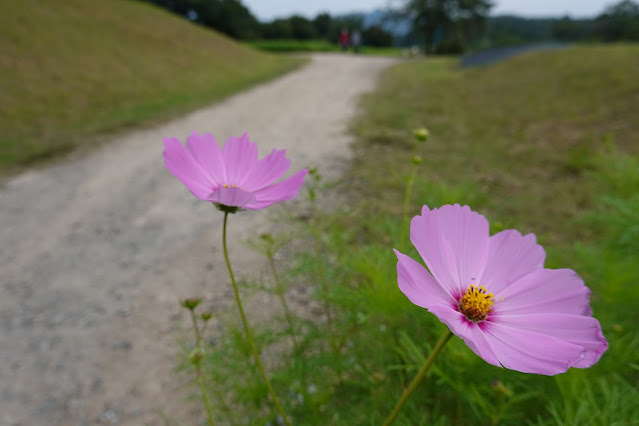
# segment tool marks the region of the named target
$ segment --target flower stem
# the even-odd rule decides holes
[[[407,228],[411,196],[416,176],[417,165],[411,164],[410,172],[407,184],[403,206],[403,210],[402,231],[401,229],[402,235],[406,235],[405,229]],[[405,250],[405,237],[402,237],[402,250]]]
[[[383,425],[386,426],[391,425],[400,412],[403,406],[421,383],[438,355],[442,350],[445,345],[452,336],[452,332],[447,328],[438,341],[431,354],[408,387],[404,391],[401,397],[393,410],[387,418]]]
[[[244,330],[252,352],[259,370],[267,387],[269,393],[278,412],[288,426],[292,426],[287,416],[280,405],[269,380],[266,374],[255,345],[252,336],[241,301],[238,288],[230,262],[227,247],[227,226],[228,212],[224,212],[223,233],[223,249],[227,267],[231,280],[238,308],[242,319]]]
[[[201,367],[201,334],[197,322],[194,309],[189,309],[193,323],[193,327],[196,339],[196,350],[197,352],[195,362],[194,360],[196,371],[198,384],[200,389],[201,396],[205,407],[209,426],[214,426],[214,422],[213,417],[211,404],[207,394]]]
[[[297,343],[292,315],[285,297],[285,287],[280,277],[275,264],[273,252],[267,252],[267,257],[269,261],[269,265],[276,285],[276,292],[280,301],[285,312],[285,316],[291,330],[291,332],[296,343]]]
[[[320,278],[321,291],[324,293],[323,298],[322,305],[327,322],[327,326],[330,338],[330,345],[334,355],[338,356],[339,352],[339,348],[336,343],[333,331],[333,321],[330,306],[328,299],[328,282],[324,262],[324,256],[322,256],[320,242],[320,231],[316,221],[317,219],[317,193],[316,188],[319,184],[320,175],[316,172],[311,172],[313,177],[313,181],[309,191],[309,196],[311,211],[311,215],[309,225],[313,241],[314,253],[318,263],[318,274]]]
[[[313,242],[315,255],[318,263],[318,270],[320,277],[320,281],[322,292],[324,293],[322,303],[327,322],[327,327],[330,334],[330,340],[331,348],[336,356],[338,352],[338,348],[335,341],[333,330],[333,323],[330,305],[328,299],[328,287],[326,270],[325,269],[324,258],[321,254],[319,231],[312,225]]]
[[[406,250],[406,240],[405,235],[410,234],[405,231],[408,226],[409,220],[410,203],[412,196],[412,192],[416,177],[418,165],[414,160],[417,154],[419,146],[419,143],[415,143],[412,157],[406,189],[403,205],[402,227],[401,231],[402,235],[400,247],[400,250]]]

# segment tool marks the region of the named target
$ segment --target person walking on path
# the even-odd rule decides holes
[[[354,53],[358,53],[359,49],[361,46],[362,42],[362,38],[361,34],[359,30],[355,30],[352,35],[351,42],[353,49]]]
[[[349,37],[349,33],[347,29],[346,28],[342,28],[339,38],[339,43],[341,47],[342,51],[346,51],[348,49],[350,40]]]

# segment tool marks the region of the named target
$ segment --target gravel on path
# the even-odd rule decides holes
[[[318,54],[302,69],[171,122],[126,134],[88,155],[74,157],[46,169],[27,172],[7,182],[0,195],[0,424],[8,426],[69,425],[163,425],[160,412],[192,424],[198,409],[183,401],[188,392],[173,372],[177,351],[175,324],[184,314],[177,301],[189,297],[204,296],[206,305],[218,310],[234,304],[221,252],[221,215],[208,203],[197,200],[163,167],[162,138],[173,136],[183,139],[193,131],[210,132],[221,142],[246,131],[259,146],[261,157],[275,148],[286,148],[292,163],[290,173],[313,164],[324,176],[337,177],[350,154],[346,126],[356,109],[358,95],[372,90],[380,71],[394,63],[393,59],[334,54]],[[268,210],[236,213],[229,225],[230,251],[240,276],[254,270],[263,261],[239,242],[268,227]],[[250,301],[252,321],[273,302],[259,299]]]

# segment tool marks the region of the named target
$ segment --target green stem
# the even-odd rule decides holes
[[[267,257],[269,261],[269,265],[276,285],[276,291],[285,312],[285,316],[286,318],[294,338],[296,340],[294,328],[293,318],[287,303],[285,296],[285,289],[275,265],[273,254],[269,251],[267,253]]]
[[[418,144],[415,144],[414,150],[413,157],[411,157],[411,163],[407,185],[404,199],[403,208],[403,214],[401,234],[402,235],[401,240],[400,250],[406,250],[406,237],[404,237],[410,233],[405,231],[409,224],[409,215],[410,203],[412,196],[412,192],[414,184],[416,179],[417,165],[413,161],[413,159],[417,153],[418,148]]]
[[[206,411],[209,426],[214,426],[212,410],[211,404],[207,393],[201,367],[201,358],[202,354],[201,347],[201,334],[198,326],[196,317],[193,309],[189,309],[191,316],[196,339],[197,358],[195,362],[196,372],[201,395]]]
[[[311,219],[310,221],[311,233],[313,237],[313,242],[315,257],[318,264],[318,274],[320,277],[320,283],[323,294],[322,306],[327,320],[327,326],[330,337],[330,346],[335,356],[338,355],[339,348],[337,347],[333,331],[333,321],[331,313],[330,304],[328,300],[328,287],[327,278],[324,261],[324,257],[321,253],[320,242],[320,234],[316,222],[315,222],[317,213],[314,200],[313,200],[311,208]]]
[[[276,286],[277,293],[283,307],[288,324],[293,338],[294,350],[301,361],[302,365],[302,393],[308,401],[309,397],[307,390],[307,383],[306,362],[301,344],[295,331],[293,317],[287,303],[285,296],[285,288],[276,267],[273,254],[271,250],[267,250],[267,255],[270,267]]]
[[[327,325],[329,332],[331,335],[331,346],[335,352],[336,349],[332,331],[333,327],[332,322],[333,324],[330,305],[327,299],[328,295],[328,289],[325,266],[324,263],[324,258],[321,254],[319,235],[316,229],[313,230],[314,250],[318,265],[320,278],[322,290],[324,294],[323,297],[323,309],[327,319]]]
[[[438,355],[442,350],[445,345],[452,336],[452,334],[448,328],[440,338],[432,352],[409,386],[405,389],[400,399],[393,410],[387,418],[383,425],[386,426],[391,425],[400,412],[403,406],[421,383]]]
[[[244,330],[252,352],[259,370],[267,387],[269,393],[277,410],[287,425],[291,426],[289,419],[280,405],[269,380],[266,374],[255,345],[248,324],[241,301],[238,288],[230,262],[227,247],[227,226],[228,212],[224,212],[223,233],[223,249],[227,267],[231,280],[238,308],[242,319]]]
[[[320,233],[317,224],[317,193],[316,188],[319,184],[320,176],[317,172],[312,169],[310,173],[313,178],[309,191],[310,208],[311,208],[309,225],[311,233],[313,237],[313,242],[315,257],[318,263],[318,274],[320,277],[320,283],[323,294],[322,306],[327,320],[327,328],[329,333],[330,345],[334,356],[338,357],[340,349],[335,339],[333,328],[333,322],[328,295],[328,281],[324,261],[324,257],[321,253],[320,240]],[[341,366],[342,363],[337,364]]]
[[[192,319],[193,327],[196,339],[195,345],[197,349],[200,349],[201,340],[201,336],[197,322],[197,320],[195,314],[194,309],[189,309],[190,314]]]

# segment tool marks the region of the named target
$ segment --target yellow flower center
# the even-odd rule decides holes
[[[476,286],[475,284],[471,284],[459,301],[459,309],[470,321],[477,322],[484,320],[492,311],[492,307],[494,303],[494,297],[492,293],[487,293],[487,290],[482,286]]]
[[[237,185],[229,184],[231,185],[227,184],[223,184],[223,187],[228,188],[237,187]]]

